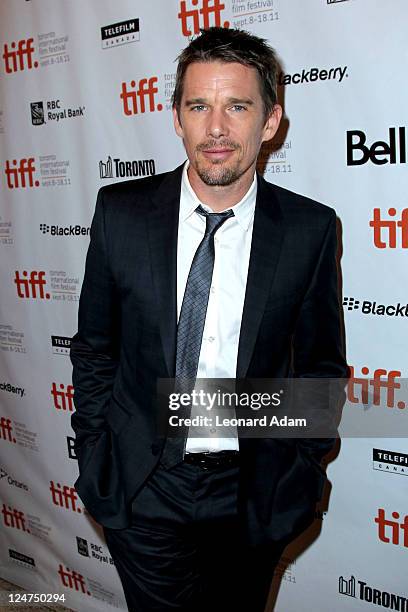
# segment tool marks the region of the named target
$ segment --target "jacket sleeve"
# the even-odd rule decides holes
[[[107,410],[112,391],[118,364],[119,328],[119,302],[115,287],[115,283],[110,269],[105,230],[104,187],[98,193],[96,205],[90,232],[90,243],[87,254],[84,278],[80,295],[78,315],[78,330],[72,339],[70,354],[73,370],[74,402],[76,410],[71,419],[71,423],[76,435],[75,449],[79,459],[82,447],[96,441],[105,428],[104,414]]]
[[[304,394],[305,410],[312,408],[313,416],[322,419],[320,425],[323,430],[336,432],[336,416],[333,411],[337,403],[341,404],[345,383],[348,373],[343,346],[343,325],[339,301],[336,256],[337,249],[336,226],[336,213],[332,211],[323,240],[319,256],[300,310],[293,340],[293,366],[295,378],[330,379],[340,379],[337,384],[324,387],[324,380],[308,393]],[[334,438],[317,437],[298,440],[303,449],[312,453],[315,459],[319,460],[334,446]],[[330,394],[330,402],[326,401]],[[327,418],[327,428],[324,426]]]

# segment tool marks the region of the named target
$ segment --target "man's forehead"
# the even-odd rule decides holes
[[[229,63],[223,62],[196,62],[189,65],[186,71],[184,82],[184,94],[189,93],[197,94],[206,90],[209,91],[217,90],[236,89],[242,92],[247,96],[255,97],[259,92],[259,87],[254,88],[254,84],[258,82],[257,69],[234,62]]]

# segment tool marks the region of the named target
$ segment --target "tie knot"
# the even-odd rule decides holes
[[[196,209],[196,212],[206,218],[206,234],[215,233],[227,219],[234,216],[234,212],[231,210],[224,211],[219,213],[210,213],[205,210],[200,204]]]

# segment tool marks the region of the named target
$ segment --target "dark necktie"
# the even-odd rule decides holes
[[[208,213],[200,205],[195,211],[206,217],[206,227],[205,234],[195,253],[189,273],[183,298],[177,330],[176,370],[175,375],[175,393],[191,393],[194,387],[198,366],[213,270],[215,257],[214,238],[215,233],[227,219],[235,215],[232,210],[219,213]],[[177,430],[177,436],[167,438],[161,460],[162,464],[168,469],[183,460],[188,428],[184,427]],[[177,412],[178,417],[189,418],[191,411],[191,405],[181,407]]]

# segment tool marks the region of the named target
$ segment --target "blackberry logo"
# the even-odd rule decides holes
[[[343,306],[347,307],[347,310],[359,309],[360,301],[352,297],[345,297],[343,300]]]
[[[325,69],[320,69],[316,67],[304,69],[300,72],[292,74],[286,74],[281,72],[279,75],[278,80],[279,85],[285,85],[309,83],[318,81],[333,80],[341,83],[344,77],[348,77],[347,70],[347,66],[340,67]]]
[[[375,301],[364,300],[364,302],[353,297],[343,297],[343,306],[347,307],[347,310],[361,310],[361,314],[369,314],[379,316],[402,317],[408,317],[408,303],[404,304],[403,303],[391,304],[382,304]]]
[[[90,234],[90,227],[86,227],[78,225],[61,226],[55,225],[48,225],[44,223],[40,223],[40,231],[44,234],[50,233],[52,237],[53,236],[82,236]]]

